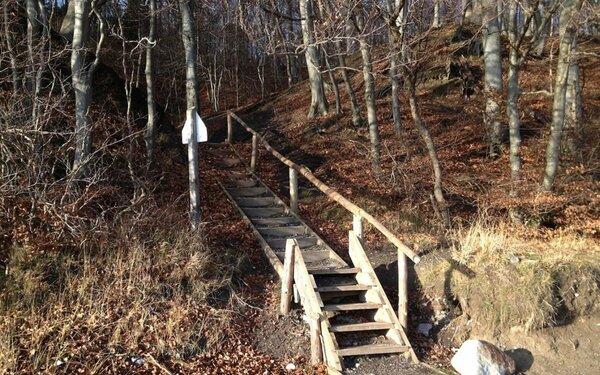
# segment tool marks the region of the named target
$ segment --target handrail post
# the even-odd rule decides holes
[[[398,314],[398,318],[405,331],[407,327],[407,312],[408,290],[408,283],[407,260],[407,256],[398,248]]]
[[[256,172],[256,167],[258,156],[258,138],[256,134],[253,134],[252,139],[252,149],[250,167],[252,172]]]
[[[290,203],[290,207],[292,212],[298,214],[298,178],[297,171],[293,168],[289,168],[289,185]]]
[[[353,230],[358,239],[362,241],[363,239],[363,234],[362,219],[360,215],[354,214],[353,215]]]
[[[316,365],[323,362],[323,353],[321,341],[321,328],[320,319],[319,315],[315,314],[311,314],[308,318],[309,318],[309,322],[311,342],[311,364]]]
[[[230,144],[234,143],[233,142],[233,117],[230,115],[232,114],[228,112],[227,115],[227,142]]]
[[[294,254],[295,248],[293,240],[289,239],[286,242],[284,262],[284,266],[282,282],[281,293],[280,310],[282,315],[287,315],[290,310],[290,305],[293,293],[294,271]]]

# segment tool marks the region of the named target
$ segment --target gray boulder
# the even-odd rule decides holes
[[[514,360],[500,349],[488,342],[481,340],[466,340],[451,360],[451,364],[458,373],[462,375],[512,375],[516,373],[516,365]]]

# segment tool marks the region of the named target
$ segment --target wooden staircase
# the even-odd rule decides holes
[[[226,176],[218,181],[224,192],[257,237],[269,261],[282,280],[284,279],[284,265],[287,248],[294,247],[293,267],[294,293],[301,303],[308,318],[316,320],[320,333],[319,338],[323,359],[331,373],[340,373],[343,369],[343,357],[383,354],[403,353],[414,361],[418,361],[405,333],[365,253],[361,239],[353,231],[349,231],[349,254],[352,264],[348,264],[339,256],[289,207],[253,173],[237,152],[228,144],[214,144],[208,151],[220,167],[227,170]]]

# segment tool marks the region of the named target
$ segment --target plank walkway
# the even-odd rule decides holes
[[[267,186],[254,174],[236,151],[227,143],[210,145],[207,151],[215,157],[220,168],[227,170],[227,177],[218,182],[230,201],[257,237],[266,256],[278,275],[283,279],[286,244],[289,239],[293,240],[299,250],[294,268],[294,289],[308,317],[316,317],[320,327],[320,339],[323,359],[331,373],[338,374],[343,370],[343,357],[369,355],[403,353],[417,363],[417,358],[399,321],[365,253],[360,239],[351,232],[349,254],[353,264],[348,264]]]

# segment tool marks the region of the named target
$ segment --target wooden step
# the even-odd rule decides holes
[[[301,235],[305,235],[307,231],[306,227],[302,225],[289,225],[291,226],[279,227],[266,227],[258,228],[259,232],[264,236],[275,237],[292,237]]]
[[[328,286],[324,286],[316,288],[317,293],[318,292],[344,292],[361,291],[365,291],[370,289],[371,287],[370,286],[358,284],[359,285],[344,285]]]
[[[368,322],[366,323],[339,324],[335,324],[330,327],[330,331],[338,333],[347,332],[369,331],[378,330],[386,330],[394,327],[393,323],[381,322]]]
[[[282,206],[275,208],[243,208],[243,210],[248,217],[249,217],[253,222],[255,218],[269,218],[274,217],[281,216],[285,215],[285,208]]]
[[[315,237],[305,236],[307,237],[295,237],[301,249],[308,248],[317,245],[319,240]],[[265,238],[268,244],[276,251],[285,249],[287,238]]]
[[[408,346],[395,344],[374,344],[357,346],[339,349],[337,351],[338,355],[343,357],[348,356],[367,355],[382,354],[401,353],[405,352],[410,349]]]
[[[331,304],[323,306],[322,311],[346,311],[367,310],[372,310],[381,308],[384,305],[377,303],[348,303],[344,304]]]
[[[257,180],[256,180],[252,178],[232,178],[230,181],[230,186],[228,186],[228,189],[233,188],[245,188],[256,187],[258,184]]]
[[[246,197],[242,198],[236,198],[236,203],[241,207],[250,207],[248,208],[254,207],[258,208],[263,207],[277,206],[279,202],[273,197]]]
[[[320,262],[326,259],[329,259],[330,254],[330,250],[313,250],[309,251],[302,251],[303,258],[306,263],[316,262]],[[285,256],[285,252],[280,251],[276,253],[279,259],[283,261]]]
[[[309,266],[308,271],[308,272],[314,275],[337,275],[352,274],[356,274],[360,272],[360,268],[342,268],[320,269],[311,269]]]
[[[230,168],[240,164],[241,162],[241,160],[236,158],[222,158],[215,163],[221,167]]]
[[[261,229],[263,227],[279,227],[279,226],[283,227],[291,225],[295,226],[296,225],[300,224],[300,221],[296,218],[292,216],[281,216],[283,217],[263,218],[251,218],[251,220],[256,227],[257,225],[257,229]]]
[[[250,187],[246,188],[234,188],[228,189],[228,192],[234,197],[255,197],[260,196],[267,193],[267,189],[263,187]]]

